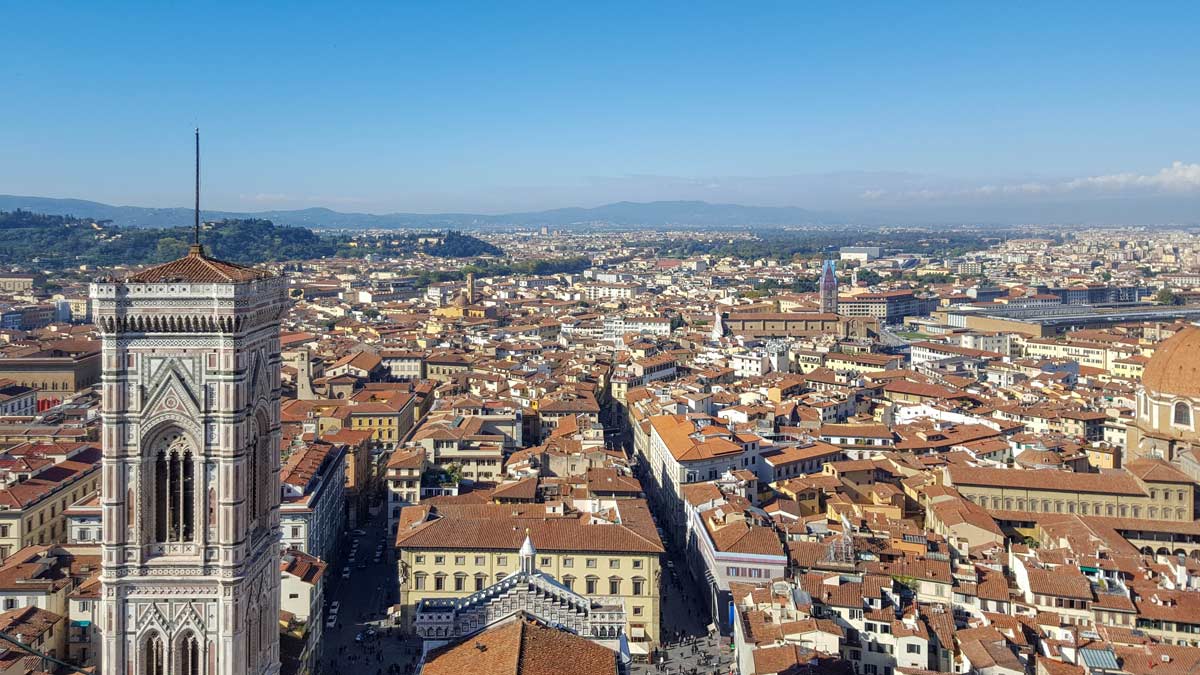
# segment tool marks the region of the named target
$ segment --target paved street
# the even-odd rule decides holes
[[[667,674],[698,675],[724,675],[730,673],[733,661],[727,645],[722,648],[721,643],[716,637],[685,637],[682,642],[676,643],[660,651],[661,660],[653,665],[643,664],[635,664],[631,672],[637,675],[663,675]]]
[[[413,672],[419,652],[419,643],[411,638],[405,641],[398,628],[391,627],[387,612],[397,598],[395,567],[391,557],[391,543],[386,535],[386,519],[380,514],[362,527],[362,534],[349,536],[346,546],[348,560],[328,570],[326,614],[331,601],[340,601],[337,626],[324,629],[324,652],[316,672],[320,675],[343,673],[348,666],[355,669],[355,675],[384,675]],[[683,542],[673,541],[669,532],[664,542],[668,551],[662,577],[661,639],[663,644],[652,664],[636,663],[631,671],[636,675],[729,673],[731,661],[728,645],[709,635],[707,628],[711,620],[701,587],[691,577],[681,549]],[[383,552],[378,563],[374,562],[375,551],[381,543]],[[349,558],[351,544],[358,541],[357,553]],[[348,580],[341,576],[346,565],[351,568]],[[375,636],[367,636],[367,630],[375,630]]]
[[[708,634],[708,626],[712,619],[705,600],[706,596],[698,582],[692,578],[683,553],[684,542],[671,536],[669,529],[663,539],[668,552],[664,565],[662,580],[662,623],[660,635],[662,646],[652,664],[639,663],[634,665],[632,673],[636,675],[691,673],[711,675],[730,672],[732,661],[727,642]]]
[[[410,673],[416,665],[417,643],[403,640],[398,629],[390,626],[386,611],[397,599],[395,568],[391,556],[391,544],[386,535],[386,520],[381,514],[364,525],[362,535],[350,537],[346,544],[347,556],[354,540],[358,541],[357,554],[346,562],[328,571],[330,577],[326,592],[327,598],[326,613],[332,600],[340,601],[338,626],[324,629],[324,651],[317,674],[344,673],[347,666],[355,667],[355,675]],[[375,551],[381,543],[383,552],[378,563],[374,562]],[[352,569],[349,579],[342,579],[343,568],[348,565]],[[374,636],[367,636],[367,630],[377,631]],[[355,640],[361,633],[362,641]]]

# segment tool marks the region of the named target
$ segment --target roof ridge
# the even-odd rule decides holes
[[[223,261],[215,261],[201,252],[196,257],[211,270],[218,274],[223,276],[232,280],[229,274],[219,266],[215,262],[221,262],[224,264],[235,264],[233,263],[226,263]]]
[[[526,617],[523,611],[518,610],[516,617],[519,624],[518,639],[518,646],[514,671],[514,675],[519,675],[522,671],[522,664],[524,660],[526,646],[525,642],[527,626]]]
[[[218,278],[217,283],[225,282],[232,283],[268,277],[270,272],[250,266],[209,257],[198,247],[191,247],[187,255],[180,258],[155,265],[126,277],[125,281],[139,283],[182,282],[213,283],[212,274]]]

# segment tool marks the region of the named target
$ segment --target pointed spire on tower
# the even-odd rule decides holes
[[[838,287],[834,260],[826,259],[823,264],[819,285],[820,312],[836,315],[838,308]]]
[[[203,248],[200,242],[200,144],[199,129],[195,128],[195,192],[194,215],[194,233],[193,242],[189,250],[189,255],[203,255]]]
[[[726,330],[725,328],[723,316],[721,312],[721,308],[718,304],[715,309],[713,326],[710,337],[712,342],[720,342],[725,335]]]

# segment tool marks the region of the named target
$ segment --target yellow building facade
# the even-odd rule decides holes
[[[617,500],[621,522],[600,523],[587,514],[563,509],[561,504],[511,504],[414,506],[403,508],[396,537],[401,613],[404,624],[410,626],[416,606],[423,599],[460,599],[487,588],[520,570],[519,550],[526,535],[536,545],[536,568],[584,597],[622,602],[626,616],[625,634],[648,649],[658,644],[661,600],[660,587],[660,557],[664,551],[643,500]]]

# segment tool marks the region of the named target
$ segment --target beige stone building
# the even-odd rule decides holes
[[[63,543],[67,541],[67,523],[64,513],[70,505],[100,489],[100,447],[87,443],[39,443],[20,446],[10,449],[13,456],[24,461],[33,472],[30,477],[0,487],[0,560],[27,546]]]
[[[18,384],[38,389],[38,401],[61,400],[83,389],[97,384],[100,379],[100,345],[94,341],[73,339],[47,342],[32,348],[11,350],[4,358],[0,358],[0,379],[12,380]]]
[[[953,465],[944,470],[943,481],[972,502],[993,510],[1072,514],[1123,518],[1178,521],[1191,521],[1193,517],[1194,485],[1188,476],[1161,460],[1136,460],[1127,463],[1126,468],[1095,473],[1080,473],[1050,469],[1014,469]]]
[[[403,508],[396,539],[401,608],[405,625],[411,624],[417,603],[425,599],[464,598],[520,571],[519,551],[527,535],[537,550],[536,568],[582,596],[622,604],[626,618],[625,635],[644,650],[658,644],[660,615],[660,557],[664,551],[645,501],[638,499],[578,499],[573,507],[560,502],[517,504],[453,504],[423,505]]]
[[[2,274],[0,277],[0,291],[8,293],[17,293],[27,291],[33,288],[35,278],[33,275],[13,274]]]
[[[387,505],[389,529],[390,535],[396,535],[402,508],[417,504],[421,497],[421,480],[423,472],[427,468],[426,453],[423,449],[400,449],[393,451],[386,466]]]

